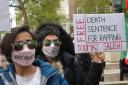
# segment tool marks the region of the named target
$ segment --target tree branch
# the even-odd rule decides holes
[[[21,7],[17,5],[10,5],[8,6],[16,8],[21,9]]]

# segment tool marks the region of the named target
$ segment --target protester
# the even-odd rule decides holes
[[[3,38],[3,40],[1,44],[1,51],[4,56],[5,54],[5,56],[10,63],[9,67],[8,69],[3,71],[4,72],[0,72],[0,85],[68,85],[67,81],[60,75],[56,69],[49,64],[40,60],[36,59],[35,52],[35,48],[37,44],[35,40],[33,35],[32,34],[29,30],[29,26],[25,25],[21,27],[18,27],[14,28],[10,31],[12,32],[8,34],[8,37]]]
[[[51,64],[55,63],[53,64],[60,62],[58,63],[62,65],[58,65],[62,68],[64,74],[62,74],[69,83],[71,85],[98,85],[99,83],[99,78],[101,75],[102,71],[102,67],[101,63],[104,58],[102,57],[97,53],[93,55],[93,62],[90,67],[88,74],[86,75],[84,79],[83,80],[81,69],[79,65],[80,64],[75,63],[74,58],[75,54],[74,49],[74,45],[70,36],[66,32],[59,24],[51,23],[44,23],[39,26],[35,33],[37,37],[37,42],[38,40],[39,45],[36,50],[36,55],[42,55],[42,60],[50,63]]]
[[[80,67],[81,66],[82,71],[82,75],[83,77],[86,76],[87,73],[89,72],[91,64],[93,63],[92,57],[91,53],[78,53],[80,54],[76,54],[76,62],[79,63]],[[102,74],[99,80],[102,81],[104,81],[104,75],[103,71],[105,67],[105,61],[103,61],[102,64]],[[103,53],[102,52],[102,54],[103,54]],[[103,55],[103,57],[104,57],[104,56]]]
[[[120,67],[120,81],[123,81],[124,79],[124,74],[125,76],[127,72],[128,74],[128,64],[125,63],[125,58],[121,58],[120,61],[120,65],[119,63]]]

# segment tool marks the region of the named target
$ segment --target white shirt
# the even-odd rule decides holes
[[[26,76],[24,77],[16,74],[16,80],[18,84],[19,85],[40,85],[41,79],[41,71],[39,67],[38,66],[36,71],[33,75],[29,76]]]

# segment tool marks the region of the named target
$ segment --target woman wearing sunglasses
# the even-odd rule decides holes
[[[69,83],[71,85],[97,85],[99,84],[99,80],[102,72],[102,66],[103,65],[99,64],[99,61],[103,60],[103,58],[99,57],[100,56],[96,54],[93,59],[94,59],[94,63],[91,66],[90,70],[87,75],[86,78],[82,78],[82,72],[80,66],[74,60],[75,53],[74,50],[74,46],[71,38],[61,26],[57,24],[53,23],[45,23],[41,25],[40,25],[36,31],[35,34],[36,34],[38,43],[39,43],[36,50],[36,55],[38,55],[43,61],[47,61],[48,62],[57,68],[62,74]]]
[[[36,41],[35,41],[34,37],[30,31],[29,32],[29,27],[26,25],[21,27],[17,27],[13,29],[12,29],[11,33],[9,33],[4,37],[2,42],[1,45],[1,50],[2,54],[6,56],[7,59],[10,63],[9,68],[6,70],[2,70],[4,71],[0,73],[0,85],[68,85],[68,83],[64,79],[58,72],[58,71],[49,64],[40,60],[36,59],[35,52],[35,48],[37,45]]]

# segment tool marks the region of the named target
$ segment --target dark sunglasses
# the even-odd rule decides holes
[[[36,48],[37,44],[36,45],[36,41],[32,41],[34,40],[30,41],[20,42],[15,42],[10,45],[13,47],[13,50],[18,51],[19,51],[23,50],[24,46],[24,45],[28,45],[26,46],[30,49],[32,49]]]
[[[52,42],[55,46],[60,46],[61,44],[61,40],[60,42],[57,38],[56,40],[45,40],[43,43],[44,46],[51,46]]]

